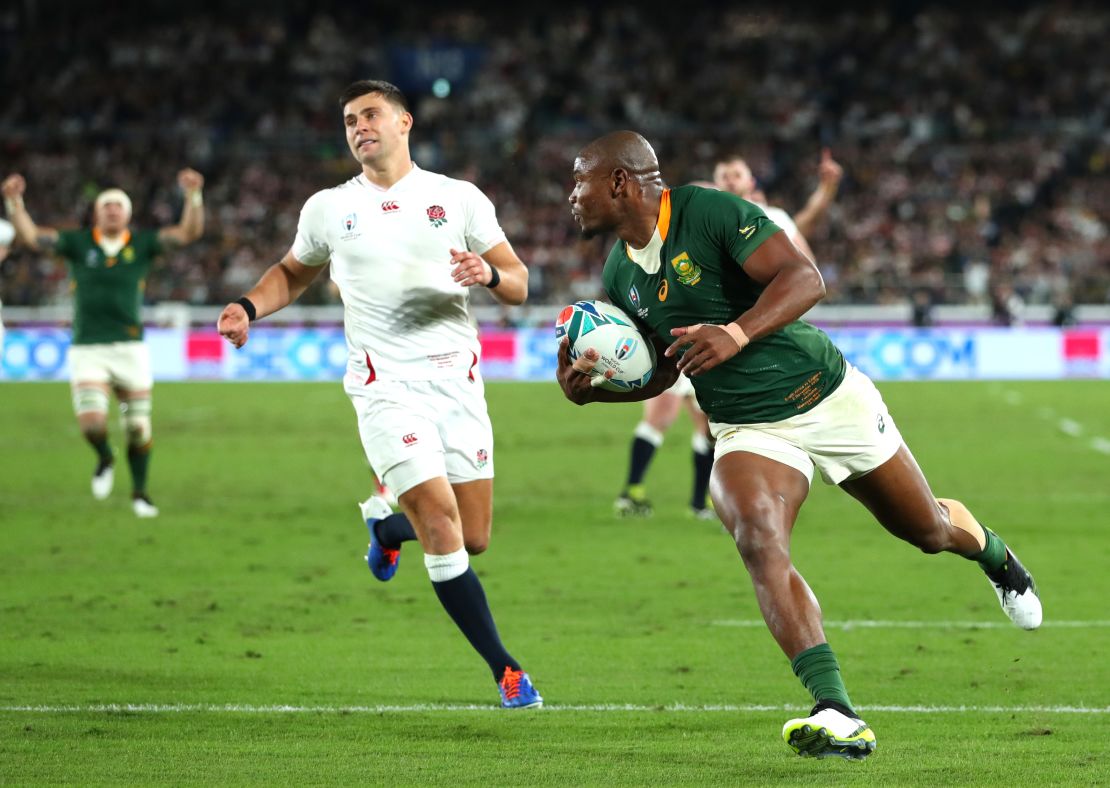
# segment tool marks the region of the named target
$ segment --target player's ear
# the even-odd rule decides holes
[[[623,168],[615,168],[610,175],[612,197],[615,197],[625,192],[629,181],[629,177],[627,171]]]
[[[408,132],[412,127],[414,120],[412,114],[407,111],[401,111],[401,115],[400,119],[403,132]]]

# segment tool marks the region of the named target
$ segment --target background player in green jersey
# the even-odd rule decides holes
[[[1,186],[7,211],[21,242],[33,250],[50,249],[67,261],[74,295],[73,336],[68,358],[74,407],[82,434],[98,455],[91,485],[94,498],[105,499],[111,494],[114,478],[114,461],[107,434],[107,418],[111,392],[115,390],[128,443],[128,461],[133,481],[132,506],[137,517],[155,517],[158,513],[147,492],[147,477],[152,443],[151,410],[152,379],[149,356],[143,338],[141,311],[143,289],[153,260],[165,250],[193,242],[203,235],[203,176],[190,168],[178,172],[178,183],[185,195],[180,223],[157,230],[130,229],[132,209],[130,198],[120,189],[105,190],[95,199],[93,227],[74,230],[60,230],[37,225],[24,207],[25,180],[19,173],[8,176]]]
[[[848,363],[822,332],[797,319],[825,295],[819,270],[757,206],[727,193],[688,186],[667,190],[652,147],[635,132],[617,132],[591,142],[575,160],[570,205],[584,236],[614,231],[619,239],[606,263],[602,279],[611,301],[637,318],[663,354],[656,381],[627,395],[597,388],[590,374],[598,354],[589,350],[572,363],[565,344],[560,347],[558,379],[567,398],[576,403],[643,400],[669,387],[678,372],[690,376],[717,442],[710,495],[748,570],[766,624],[817,704],[808,717],[787,721],[782,737],[798,754],[863,758],[875,748],[875,735],[855,712],[823,630],[820,606],[790,559],[790,536],[799,510],[808,493],[814,468],[865,505],[888,531],[928,553],[951,552],[980,563],[1008,616],[1021,628],[1034,629],[1041,623],[1041,607],[1032,578],[997,535],[982,526],[960,501],[935,498],[872,382]]]

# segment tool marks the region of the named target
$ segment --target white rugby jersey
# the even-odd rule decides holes
[[[491,202],[474,184],[419,169],[414,163],[412,171],[386,190],[376,186],[362,174],[336,187],[317,192],[303,206],[292,252],[298,261],[313,267],[331,262],[331,277],[339,288],[344,305],[344,326],[349,353],[346,384],[371,383],[375,380],[429,380],[473,375],[480,351],[477,333],[468,316],[469,289],[453,281],[450,248],[482,254],[506,239]]]
[[[764,205],[760,206],[771,221],[783,230],[792,241],[799,235],[798,228],[790,215],[784,209],[774,206]]]

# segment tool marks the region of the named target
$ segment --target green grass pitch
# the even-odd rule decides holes
[[[493,548],[475,559],[505,641],[533,676],[550,707],[538,712],[500,712],[493,681],[434,600],[418,548],[406,546],[398,576],[387,585],[373,580],[362,561],[367,539],[355,505],[369,487],[352,411],[338,384],[159,384],[155,391],[151,492],[163,515],[151,522],[130,515],[124,462],[111,500],[94,502],[87,489],[94,456],[79,438],[64,384],[0,384],[0,524],[0,783],[517,785],[734,784],[937,785],[1106,785],[1106,743],[1110,734],[1110,660],[1106,659],[1110,481],[1110,385],[1095,380],[1060,383],[885,384],[883,394],[937,494],[960,498],[1007,539],[1038,578],[1047,624],[1032,634],[1010,627],[977,567],[954,556],[925,556],[888,535],[847,495],[817,483],[794,532],[795,561],[819,597],[852,696],[879,738],[876,755],[862,763],[797,759],[779,739],[781,723],[810,704],[763,625],[744,569],[721,527],[685,517],[690,474],[688,421],[682,416],[647,478],[658,513],[648,521],[616,521],[609,507],[623,480],[629,435],[641,412],[637,405],[573,407],[553,384],[489,384],[498,470]]]

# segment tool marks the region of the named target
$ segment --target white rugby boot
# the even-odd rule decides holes
[[[1033,578],[1011,551],[1007,548],[1006,560],[1002,566],[994,572],[987,573],[988,580],[995,591],[1003,610],[1014,624],[1025,630],[1032,630],[1038,628],[1042,621],[1042,607]]]
[[[97,500],[104,500],[108,498],[112,491],[114,483],[114,463],[110,461],[106,461],[100,460],[91,479],[91,489],[93,497]]]
[[[840,757],[853,760],[863,760],[876,749],[876,738],[870,727],[847,708],[838,703],[827,701],[819,701],[808,717],[789,720],[784,726],[782,733],[784,741],[799,755],[806,757]]]

